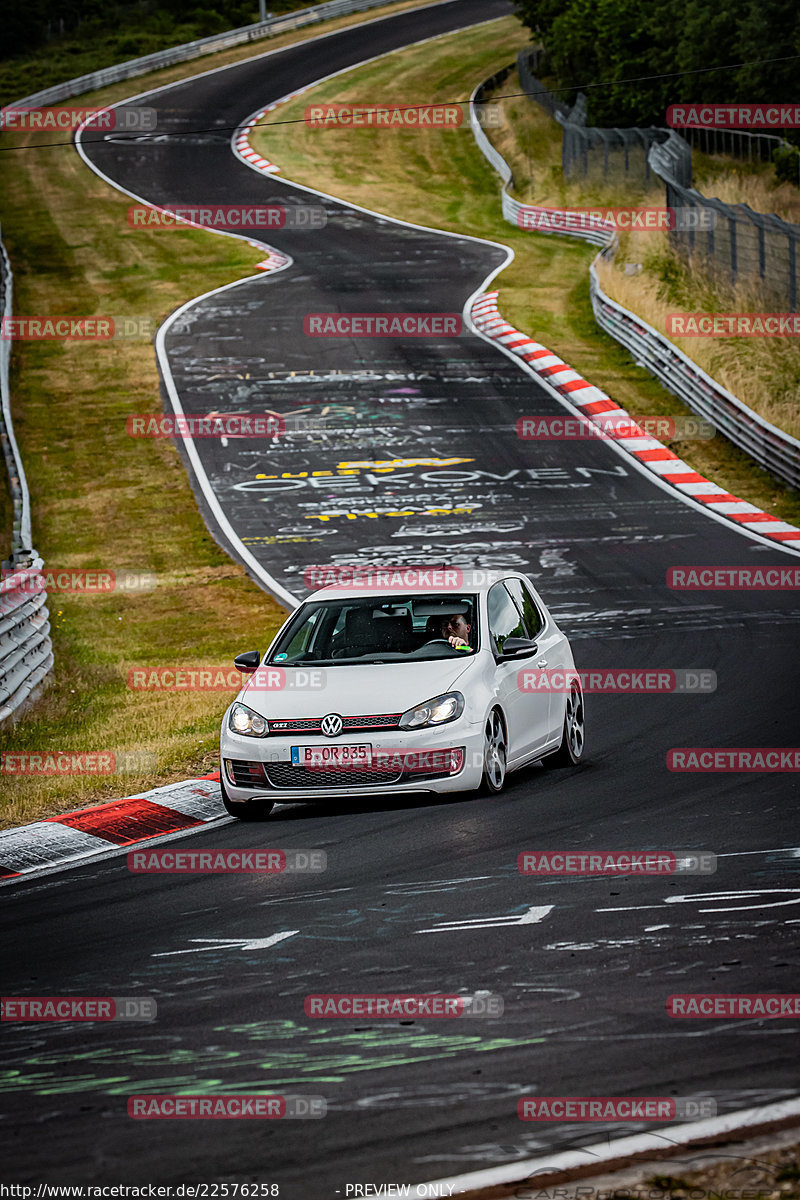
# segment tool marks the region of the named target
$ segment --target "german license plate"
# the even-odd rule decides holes
[[[370,766],[372,761],[372,744],[292,746],[291,751],[293,764],[306,767],[346,767]]]

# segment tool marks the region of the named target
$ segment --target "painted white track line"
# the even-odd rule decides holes
[[[283,605],[293,611],[300,601],[279,583],[253,555],[240,539],[220,506],[192,440],[186,438],[183,443],[203,496],[222,534],[238,558],[243,561],[263,588]],[[188,82],[241,66],[242,62],[251,62],[272,57],[284,51],[339,35],[341,29],[329,33],[303,39],[283,47],[270,50],[241,61],[210,69],[168,84],[148,89],[105,106],[76,129],[74,138],[77,150],[87,167],[113,189],[156,211],[162,211],[159,206],[119,184],[93,163],[84,150],[82,138],[85,131],[91,132],[91,123],[99,114],[153,95],[180,87]],[[156,334],[156,351],[170,402],[176,415],[183,415],[184,411],[174,381],[164,347],[164,339],[173,322],[182,314],[211,296],[261,277],[257,275],[246,277],[193,298],[168,317]],[[244,234],[210,228],[183,218],[178,218],[182,223],[214,234],[243,240],[255,248],[267,250],[267,259],[256,266],[273,274],[293,266],[291,257],[260,239],[256,240]],[[397,13],[358,22],[359,27],[392,19]],[[409,13],[453,1],[437,0],[435,4],[404,10]],[[247,161],[237,150],[237,155],[243,162]],[[247,162],[254,169],[259,169],[255,164]]]
[[[481,1190],[508,1185],[530,1184],[532,1196],[545,1185],[577,1178],[584,1178],[612,1169],[615,1164],[628,1166],[634,1159],[660,1158],[675,1154],[699,1141],[705,1141],[743,1132],[756,1133],[764,1126],[800,1124],[800,1097],[789,1100],[677,1126],[666,1127],[657,1132],[639,1134],[574,1150],[426,1182],[427,1195],[475,1195]]]
[[[273,175],[274,181],[370,215],[383,221],[422,231],[493,246],[505,252],[506,260],[489,273],[466,301],[462,315],[466,325],[478,336],[488,341],[534,378],[561,406],[574,415],[587,415],[584,405],[590,401],[607,402],[607,408],[630,421],[630,417],[602,391],[589,385],[560,358],[502,320],[496,310],[498,293],[485,290],[515,257],[513,249],[501,242],[414,223],[379,212],[295,181]],[[633,454],[622,438],[607,437],[605,444],[654,485],[707,517],[753,541],[799,558],[800,552],[800,530],[732,496],[725,506],[741,515],[749,507],[756,516],[750,529],[734,516],[717,509],[725,490],[693,472],[687,463],[680,469],[691,473],[690,480],[681,485],[664,480],[658,466],[659,459]],[[243,164],[257,171],[264,170],[244,154],[250,149],[248,135],[258,118],[277,106],[327,81],[398,52],[391,51],[316,80],[300,89],[283,96],[250,114],[232,136],[231,149]],[[523,341],[525,353],[532,349],[548,354],[547,365],[562,364],[563,371],[572,374],[563,393],[548,379],[535,370],[518,349]],[[657,440],[648,437],[648,448],[671,460],[680,461]],[[568,398],[577,381],[585,390],[581,406]],[[774,536],[770,537],[755,530],[761,522],[769,523]],[[497,339],[512,334],[513,349]],[[712,504],[705,498],[713,488]],[[413,45],[440,39],[431,37]],[[703,486],[692,494],[692,485]],[[271,170],[281,169],[270,163]]]

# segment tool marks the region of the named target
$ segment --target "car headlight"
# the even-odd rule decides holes
[[[262,716],[242,703],[236,702],[231,709],[228,723],[230,730],[242,735],[258,737],[266,736],[269,732],[268,721]]]
[[[405,729],[413,729],[443,724],[456,719],[461,715],[464,709],[464,696],[459,692],[453,692],[438,696],[404,713],[400,718],[399,727]]]

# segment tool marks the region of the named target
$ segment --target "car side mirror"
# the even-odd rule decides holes
[[[502,657],[521,657],[525,655],[534,653],[536,650],[536,643],[527,638],[519,637],[509,637],[505,639],[502,650]]]
[[[238,670],[250,674],[254,673],[258,668],[262,657],[258,651],[252,651],[239,654],[233,661]]]

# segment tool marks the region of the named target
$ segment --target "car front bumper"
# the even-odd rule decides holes
[[[292,747],[323,746],[328,740],[319,735],[256,738],[239,735],[227,728],[227,715],[221,738],[222,775],[226,792],[232,802],[268,798],[280,803],[306,799],[333,799],[337,796],[376,795],[391,792],[416,794],[468,791],[478,787],[482,779],[484,745],[482,725],[459,720],[435,729],[408,731],[395,730],[331,739],[329,744],[343,746],[367,743],[372,744],[372,765],[365,767],[304,768],[292,763]]]

